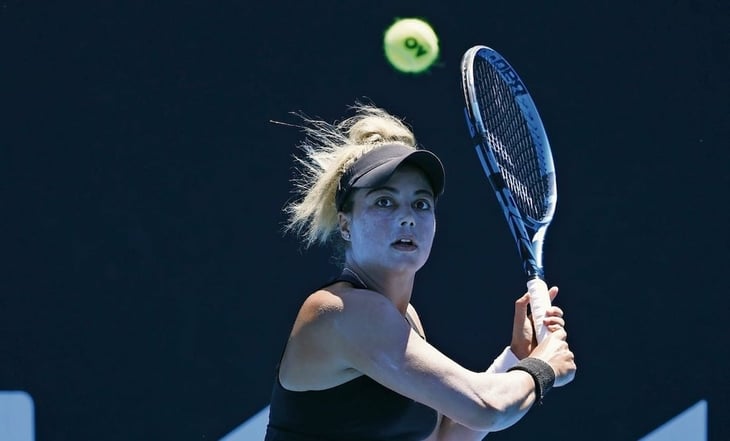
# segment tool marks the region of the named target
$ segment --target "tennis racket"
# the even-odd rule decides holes
[[[527,280],[527,287],[530,294],[530,305],[538,343],[542,341],[549,333],[543,322],[546,310],[551,306],[542,263],[542,249],[547,229],[553,217],[557,199],[555,170],[549,143],[536,107],[522,80],[508,62],[498,53],[489,47],[478,45],[467,50],[462,59],[462,81],[466,104],[465,111],[466,120],[478,157],[501,206],[515,241]]]

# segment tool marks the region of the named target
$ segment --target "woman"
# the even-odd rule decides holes
[[[435,232],[435,205],[444,188],[444,171],[440,160],[431,152],[418,149],[411,130],[398,119],[377,107],[356,105],[356,115],[336,125],[307,119],[299,179],[295,182],[301,197],[287,206],[290,227],[304,239],[305,244],[334,243],[342,262],[342,275],[306,297],[297,316],[278,368],[272,399],[266,441],[361,440],[480,440],[489,432],[503,429],[517,422],[553,385],[562,386],[572,380],[576,367],[567,343],[561,309],[552,306],[545,321],[552,334],[539,345],[534,342],[532,325],[527,315],[528,294],[517,300],[512,343],[485,372],[472,372],[451,360],[427,342],[417,313],[410,302],[416,273],[428,259]],[[554,298],[557,288],[549,290]]]

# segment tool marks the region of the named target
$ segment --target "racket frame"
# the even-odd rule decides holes
[[[509,63],[496,51],[486,46],[477,45],[466,51],[462,59],[462,82],[466,105],[464,111],[467,124],[476,152],[489,181],[496,195],[516,244],[527,281],[528,290],[531,295],[531,309],[539,342],[547,336],[547,330],[541,323],[545,313],[550,304],[547,287],[544,281],[544,271],[542,259],[544,241],[547,229],[553,217],[557,201],[557,194],[554,165],[546,133],[536,107],[524,83]],[[473,68],[476,57],[482,57],[494,67],[509,87],[528,128],[537,153],[541,155],[544,175],[548,180],[549,193],[544,201],[546,205],[545,214],[542,219],[535,219],[521,213],[510,189],[506,184],[500,166],[488,141],[487,130],[481,119],[482,112],[479,106],[474,85],[474,73]]]

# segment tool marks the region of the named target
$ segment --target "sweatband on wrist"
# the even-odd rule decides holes
[[[544,397],[554,385],[555,379],[555,372],[549,364],[538,358],[529,357],[522,360],[508,370],[508,372],[515,370],[519,370],[524,371],[531,375],[534,381],[535,385],[536,402],[541,404]]]

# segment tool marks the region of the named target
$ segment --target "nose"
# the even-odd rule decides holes
[[[415,217],[413,212],[411,208],[410,207],[406,207],[402,212],[400,220],[400,225],[403,226],[408,226],[412,227],[415,226]]]

